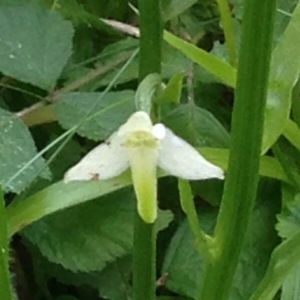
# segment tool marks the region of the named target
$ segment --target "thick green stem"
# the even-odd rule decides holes
[[[155,266],[156,256],[155,237],[154,224],[148,224],[143,221],[140,217],[137,212],[135,217],[134,236],[133,263],[133,300],[155,300],[155,284],[156,270]]]
[[[0,189],[0,291],[1,299],[9,300],[13,299],[11,287],[10,283],[10,279],[8,261],[8,240],[7,225],[7,221],[4,201],[2,192]]]
[[[219,215],[215,231],[216,258],[213,264],[207,264],[202,287],[199,299],[220,300],[228,299],[247,228],[254,204],[258,180],[258,174],[266,99],[274,20],[276,1],[272,0],[247,0],[245,6],[238,73],[236,94],[232,122],[231,148],[228,172]]]
[[[140,19],[140,38],[139,61],[139,78],[140,82],[148,75],[152,73],[161,73],[161,51],[162,29],[162,24],[161,20],[159,0],[139,0],[138,3],[139,7]]]
[[[150,224],[145,223],[136,211],[134,231],[133,269],[133,300],[154,300],[155,296],[156,282],[155,283],[156,271],[156,241],[154,229],[154,223]],[[139,64],[139,80],[140,82],[148,75],[152,73],[161,73],[161,50],[162,26],[160,12],[160,0],[139,0],[138,2],[140,17],[140,35]]]

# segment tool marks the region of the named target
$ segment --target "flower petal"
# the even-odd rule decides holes
[[[153,126],[152,131],[153,136],[159,140],[161,140],[165,138],[166,134],[166,128],[163,124],[159,123]]]
[[[137,199],[138,212],[141,218],[147,223],[153,223],[157,216],[157,180],[156,176],[157,162],[157,157],[158,153],[157,148],[141,147],[134,148],[127,148],[128,152],[133,182],[134,187]]]
[[[149,116],[146,112],[140,111],[138,111],[131,115],[124,125],[123,125],[119,128],[118,133],[120,135],[127,135],[137,131],[142,131],[151,132],[152,128],[152,124],[151,120]]]
[[[212,178],[224,179],[224,174],[223,170],[209,162],[203,157],[199,153],[196,149],[179,137],[174,134],[170,129],[166,128],[166,134],[165,138],[161,142],[161,147],[159,152],[158,163],[159,167],[171,174],[177,177],[188,180],[196,180]]]
[[[108,179],[116,176],[120,174],[127,169],[129,165],[127,153],[125,149],[122,144],[122,139],[115,133],[104,143],[98,146],[92,150],[77,164],[67,171],[64,177],[65,182],[75,181],[86,180]]]

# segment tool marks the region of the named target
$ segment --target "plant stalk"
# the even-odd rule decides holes
[[[202,230],[200,226],[198,217],[194,202],[193,201],[193,197],[191,189],[189,182],[184,180],[178,179],[178,186],[180,198],[181,206],[187,217],[188,222],[195,239],[195,244],[196,248],[201,255],[208,261],[213,261],[213,254],[210,250],[210,244],[212,241],[209,235],[208,235]]]
[[[148,224],[143,221],[140,217],[138,213],[135,214],[134,233],[134,238],[133,261],[133,300],[155,300],[155,291],[156,287],[155,283],[156,273],[156,240],[154,228],[154,223]]]
[[[148,75],[152,73],[161,73],[161,54],[162,32],[162,25],[160,9],[160,0],[139,0],[138,3],[139,7],[140,21],[140,37],[139,60],[139,80],[140,82]]]
[[[246,0],[243,21],[243,27],[240,51],[236,93],[232,119],[231,147],[228,172],[225,184],[223,197],[215,231],[215,242],[216,258],[213,264],[207,264],[201,291],[198,299],[221,300],[229,299],[234,277],[252,210],[254,205],[258,181],[259,161],[260,157],[266,100],[269,70],[273,35],[274,19],[276,8],[276,0]]]
[[[133,265],[133,300],[155,300],[156,280],[156,238],[154,228],[154,223],[148,224],[142,220],[136,211],[135,215],[134,236]],[[152,73],[161,73],[161,52],[162,26],[160,10],[160,0],[139,0],[138,2],[140,18],[140,35],[139,58],[139,83],[148,75]]]
[[[13,300],[11,285],[10,281],[9,266],[9,249],[8,244],[9,242],[7,230],[7,221],[5,208],[5,204],[2,191],[0,189],[0,293],[1,299],[9,300]]]

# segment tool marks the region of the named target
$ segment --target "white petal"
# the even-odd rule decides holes
[[[133,132],[140,131],[142,131],[151,132],[152,128],[152,124],[151,120],[149,116],[146,112],[140,111],[138,111],[131,115],[124,125],[123,125],[119,128],[118,133],[120,135],[127,135]]]
[[[161,142],[161,146],[159,154],[158,163],[159,167],[171,174],[177,177],[188,180],[196,180],[212,178],[224,179],[224,174],[223,170],[209,162],[205,158],[200,155],[198,151],[189,144],[179,137],[174,134],[170,129],[166,128],[166,136]]]
[[[152,134],[159,140],[161,140],[165,138],[166,134],[166,129],[164,125],[160,123],[156,124],[155,124],[152,129]]]
[[[125,149],[122,145],[122,139],[115,133],[104,143],[98,146],[92,150],[77,164],[66,172],[64,179],[65,182],[84,180],[97,180],[108,179],[116,176],[120,174],[127,169],[129,165],[127,153]]]

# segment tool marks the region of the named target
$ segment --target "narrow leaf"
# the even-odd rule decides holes
[[[220,80],[229,86],[234,87],[236,78],[236,70],[228,64],[222,60],[211,54],[199,48],[192,44],[185,41],[166,31],[164,33],[164,38],[169,44],[183,53],[190,59],[201,66],[215,76]]]
[[[279,41],[272,55],[269,83],[267,104],[266,109],[264,127],[264,132],[262,150],[263,153],[267,151],[273,144],[286,127],[289,116],[291,106],[292,92],[293,88],[298,80],[300,67],[300,52],[298,51],[300,43],[300,4],[299,2],[294,11],[289,24]]]
[[[3,198],[2,190],[0,190],[0,286],[1,296],[4,299],[8,300],[12,300],[13,299],[10,279],[9,266],[9,239],[7,233],[7,222],[4,197]]]
[[[69,183],[59,182],[52,185],[21,201],[15,202],[7,208],[8,220],[8,233],[10,236],[33,222],[49,214],[81,203],[90,200],[97,198],[127,186],[132,183],[128,175],[124,174],[124,175],[110,180],[98,181],[76,182]],[[58,199],[62,199],[59,202]]]

